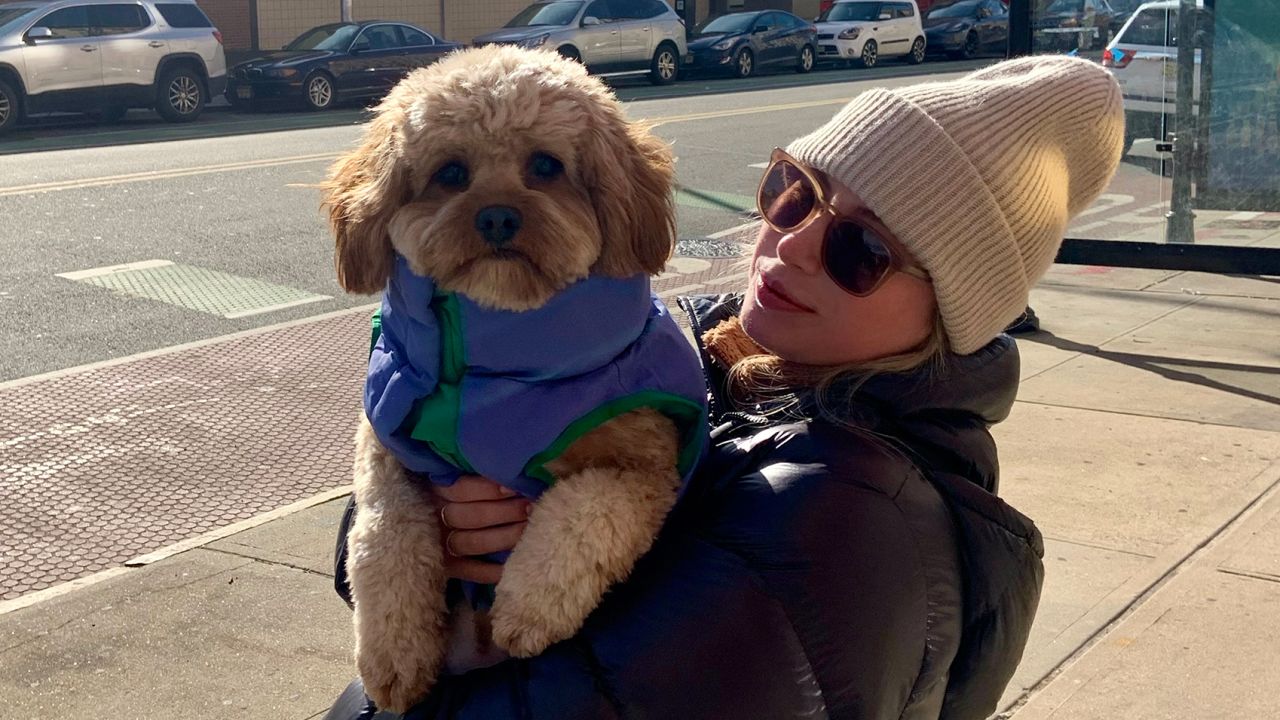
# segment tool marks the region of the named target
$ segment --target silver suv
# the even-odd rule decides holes
[[[530,4],[500,30],[473,38],[476,46],[496,43],[513,44],[528,48],[543,47],[558,50],[562,55],[583,62],[592,72],[603,75],[648,74],[654,84],[667,84],[676,79],[687,52],[685,25],[669,4],[660,0],[552,0]]]
[[[172,122],[192,121],[200,115],[207,100],[222,93],[226,82],[226,64],[221,35],[192,0],[57,0],[0,4],[0,134],[12,128],[21,117],[52,112],[87,112],[109,122],[121,119],[129,107],[152,107],[165,119]]]

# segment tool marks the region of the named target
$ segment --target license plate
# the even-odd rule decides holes
[[[252,87],[237,87],[236,90],[236,94],[239,99],[252,99]]]

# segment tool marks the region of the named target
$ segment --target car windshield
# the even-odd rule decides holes
[[[308,50],[323,50],[346,51],[359,30],[359,26],[346,24],[333,24],[317,27],[307,31],[285,46],[285,50],[299,51]]]
[[[580,2],[551,2],[549,3],[538,3],[528,6],[508,22],[504,27],[511,28],[539,26],[561,26],[571,24],[584,3]]]
[[[0,5],[0,31],[8,31],[10,25],[16,25],[28,15],[40,9],[39,7],[25,6],[12,6]]]
[[[974,16],[978,7],[982,0],[967,0],[949,6],[937,8],[932,10],[928,13],[928,18],[955,18],[970,17]]]
[[[880,15],[880,3],[840,3],[833,6],[819,16],[818,22],[863,21],[876,20]]]
[[[698,35],[715,34],[732,34],[745,33],[756,18],[757,14],[734,14],[719,17],[708,22],[696,30]]]

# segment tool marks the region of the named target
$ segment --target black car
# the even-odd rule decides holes
[[[1001,0],[961,0],[954,4],[932,8],[923,21],[927,52],[949,55],[954,58],[968,59],[985,53],[1006,54],[1009,38],[1009,12]]]
[[[1117,13],[1106,0],[1053,0],[1044,10],[1033,13],[1034,50],[1038,52],[1049,51],[1093,50],[1105,48],[1113,34],[1113,25]]]
[[[408,24],[382,21],[369,21],[360,23],[339,23],[320,26],[306,31],[283,49],[237,65],[230,70],[226,96],[235,108],[248,108],[263,100],[300,100],[312,110],[324,110],[343,100],[383,95],[413,69],[428,65],[462,45],[438,38],[426,31]]]
[[[728,14],[711,20],[696,28],[689,39],[688,46],[691,58],[686,70],[706,72],[727,71],[739,77],[749,77],[756,69],[773,66],[790,67],[801,73],[808,73],[814,67],[817,29],[814,25],[790,13],[782,11],[758,11]]]

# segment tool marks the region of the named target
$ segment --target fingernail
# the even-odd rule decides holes
[[[514,496],[518,494],[515,490],[504,486],[500,488],[500,495],[504,497],[510,497]]]
[[[531,515],[533,508],[533,504],[528,502],[525,506],[525,516],[528,517]]]

